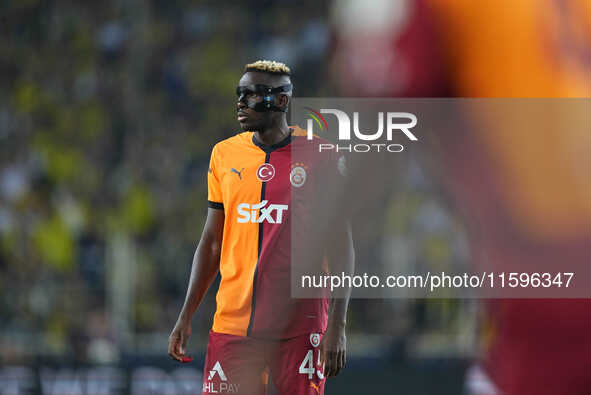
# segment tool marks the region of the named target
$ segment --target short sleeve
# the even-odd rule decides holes
[[[346,158],[343,153],[334,152],[330,152],[328,160],[328,167],[330,170],[328,176],[340,183],[347,177],[347,167]]]
[[[217,151],[215,145],[211,154],[208,172],[208,207],[216,209],[223,209],[223,200],[221,188],[220,179],[218,175],[219,170],[217,164],[218,159],[216,153]]]
[[[336,158],[336,165],[337,173],[342,177],[346,177],[347,175],[347,170],[346,157],[343,155],[341,155]]]

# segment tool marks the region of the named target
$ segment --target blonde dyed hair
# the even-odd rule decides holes
[[[291,76],[291,71],[289,67],[283,63],[275,61],[265,60],[258,60],[252,63],[246,64],[244,68],[244,72],[263,72],[280,75],[284,75]]]

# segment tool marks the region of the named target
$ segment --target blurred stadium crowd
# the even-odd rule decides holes
[[[326,56],[332,41],[326,2],[246,1],[220,4],[176,0],[81,2],[26,0],[0,5],[0,84],[0,346],[2,363],[27,362],[40,355],[85,362],[112,362],[128,351],[165,354],[166,340],[184,297],[192,257],[206,214],[206,170],[212,144],[237,132],[234,89],[245,63],[259,58],[278,59],[292,66],[297,96],[333,96]],[[405,180],[410,192],[394,196],[385,220],[392,247],[412,261],[451,262],[465,248],[455,238],[459,226],[437,198],[420,167],[412,167]],[[442,347],[449,347],[449,339],[441,336],[446,333],[471,333],[470,308],[461,301],[352,301],[350,317],[352,338],[361,331],[366,354],[372,333],[390,334],[393,343],[407,334],[436,328]],[[209,292],[194,321],[192,346],[203,345],[215,306],[215,292]],[[356,235],[356,243],[367,243],[382,234],[380,229],[366,229]],[[382,353],[391,351],[382,344],[376,344]],[[463,336],[464,348],[471,337]]]

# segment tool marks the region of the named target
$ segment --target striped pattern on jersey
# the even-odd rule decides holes
[[[221,282],[217,295],[217,309],[214,317],[213,332],[244,336],[276,338],[287,338],[313,332],[323,332],[326,326],[328,301],[324,299],[291,299],[290,291],[291,212],[295,209],[299,216],[305,217],[306,206],[304,201],[292,201],[292,183],[304,182],[301,189],[316,188],[315,171],[319,166],[326,168],[328,160],[336,170],[334,156],[316,153],[312,148],[321,139],[307,140],[302,129],[294,127],[289,137],[272,146],[264,146],[258,143],[253,132],[243,132],[216,144],[212,151],[208,176],[208,207],[224,210],[225,218],[220,263]],[[296,166],[291,159],[291,150],[294,145],[301,147],[311,146],[304,163],[297,163],[305,170],[294,178],[293,170]]]

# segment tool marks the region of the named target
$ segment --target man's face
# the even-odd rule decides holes
[[[250,94],[242,101],[237,101],[237,119],[243,131],[262,131],[271,126],[274,112],[258,112],[248,107],[246,102],[258,103],[263,101],[263,96],[260,94]],[[246,72],[239,81],[239,86],[244,86],[260,84],[276,87],[288,82],[283,81],[285,78],[269,75],[265,73],[253,72]],[[279,99],[280,95],[276,95],[275,100],[275,105],[279,104]]]

